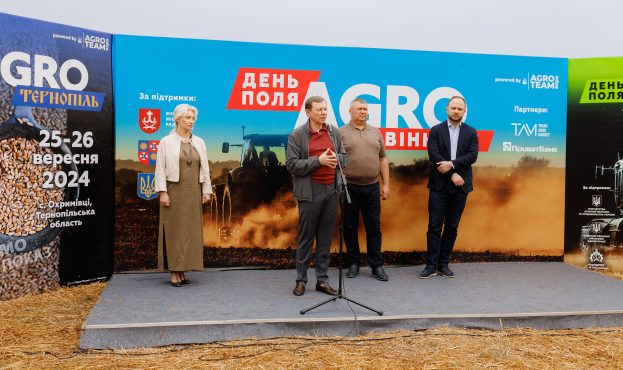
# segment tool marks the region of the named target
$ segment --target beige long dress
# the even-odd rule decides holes
[[[158,249],[158,270],[163,271],[179,271],[200,270],[204,269],[203,260],[201,186],[199,181],[200,165],[200,157],[190,143],[181,143],[179,167],[180,171],[179,182],[167,182],[167,192],[170,198],[170,207],[160,206]],[[187,162],[190,157],[190,166]]]

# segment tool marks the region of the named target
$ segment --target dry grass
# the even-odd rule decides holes
[[[83,351],[78,348],[80,328],[90,310],[105,287],[103,283],[60,289],[52,292],[0,302],[0,367],[11,369],[92,369],[129,368],[152,369],[173,368],[177,369],[230,368],[372,368],[376,369],[399,368],[445,369],[452,368],[566,368],[570,369],[601,368],[623,368],[623,328],[602,328],[542,331],[527,329],[514,329],[494,331],[443,328],[421,331],[402,331],[375,333],[345,338],[319,337],[305,337],[256,340],[240,340],[199,345],[172,346],[148,349],[128,350],[99,350]],[[613,277],[623,278],[620,273],[611,273]]]
[[[623,280],[623,271],[614,271],[607,269],[605,270],[595,270],[592,272],[598,273],[602,275],[608,276],[616,279]],[[623,309],[623,305],[622,303],[622,307]]]

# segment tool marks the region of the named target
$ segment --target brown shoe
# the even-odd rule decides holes
[[[293,294],[296,296],[300,296],[304,294],[305,290],[305,283],[303,282],[297,282],[295,287],[293,291]]]
[[[328,282],[318,282],[316,285],[316,291],[319,291],[329,295],[338,295],[337,291],[330,286]]]

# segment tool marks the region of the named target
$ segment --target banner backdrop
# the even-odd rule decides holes
[[[623,271],[623,237],[621,228],[623,205],[623,146],[621,142],[623,135],[623,73],[623,57],[613,58],[569,59],[568,121],[568,132],[567,141],[569,149],[567,160],[565,245],[565,261],[574,265],[596,269],[609,268],[613,270]]]
[[[172,111],[178,103],[189,103],[200,110],[194,132],[207,141],[215,198],[204,210],[204,244],[206,248],[206,266],[263,265],[274,267],[293,266],[298,214],[291,193],[291,181],[284,167],[287,135],[307,119],[302,104],[308,96],[321,95],[328,100],[328,122],[341,126],[349,121],[348,107],[354,97],[362,97],[370,103],[368,124],[382,128],[391,166],[391,198],[382,202],[383,249],[388,263],[414,263],[426,248],[427,206],[428,193],[426,185],[430,165],[426,150],[428,130],[446,118],[445,109],[449,96],[462,94],[467,101],[466,121],[479,131],[480,152],[474,175],[474,186],[461,223],[455,257],[460,260],[559,259],[563,256],[565,139],[567,59],[558,59],[355,48],[321,47],[126,36],[114,36],[114,58],[116,106],[116,270],[155,268],[156,260],[158,203],[152,182],[158,141],[173,129]],[[274,151],[279,163],[262,162],[262,152]]]
[[[111,61],[111,34],[7,15],[0,14],[0,156],[0,300],[38,292],[66,283],[109,277],[112,272],[112,238],[113,111]]]

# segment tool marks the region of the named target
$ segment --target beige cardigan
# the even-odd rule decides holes
[[[157,154],[155,174],[155,190],[158,192],[167,192],[167,181],[174,182],[179,182],[179,156],[181,143],[184,139],[174,131],[160,140]],[[199,154],[200,160],[200,171],[199,180],[202,185],[202,194],[212,194],[209,166],[208,164],[207,151],[204,141],[196,135],[192,135],[191,140],[191,144]]]

